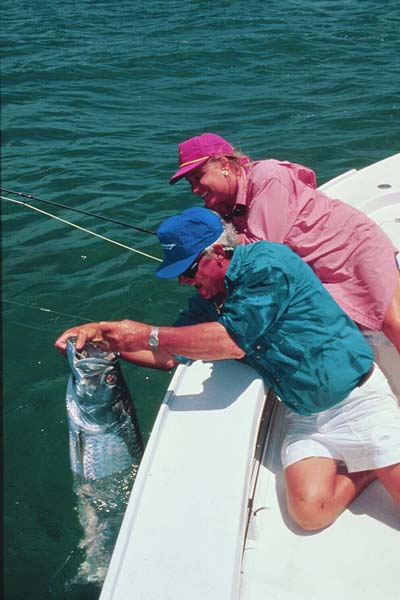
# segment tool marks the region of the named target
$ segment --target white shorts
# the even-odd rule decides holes
[[[288,412],[289,426],[282,446],[281,455],[284,468],[303,459],[313,457],[325,457],[344,462],[349,472],[370,470],[400,463],[400,407],[382,371],[375,365],[374,371],[368,380],[360,387],[355,388],[351,394],[340,403],[327,410],[306,417],[293,412]]]

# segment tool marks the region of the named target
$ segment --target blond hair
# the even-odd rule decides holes
[[[235,151],[231,155],[226,155],[222,154],[213,156],[208,159],[207,163],[220,163],[221,159],[225,158],[229,161],[231,169],[235,174],[239,174],[243,165],[249,162],[249,158],[241,152]]]

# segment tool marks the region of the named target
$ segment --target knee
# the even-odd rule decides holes
[[[330,525],[335,521],[336,515],[333,509],[332,500],[328,497],[320,493],[310,493],[306,495],[299,495],[294,499],[292,498],[288,503],[289,514],[298,526],[307,531],[315,531],[326,527]]]
[[[385,320],[382,326],[382,330],[385,335],[389,340],[395,347],[400,354],[400,320]]]
[[[400,463],[392,465],[378,469],[375,472],[378,477],[387,490],[391,495],[396,502],[400,505]]]
[[[399,334],[400,329],[400,311],[396,313],[392,311],[388,311],[385,316],[382,326],[383,331],[387,330],[386,331]]]

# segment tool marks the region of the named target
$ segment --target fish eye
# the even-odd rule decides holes
[[[105,382],[109,385],[113,385],[116,383],[117,379],[117,375],[114,373],[109,373],[105,378]]]

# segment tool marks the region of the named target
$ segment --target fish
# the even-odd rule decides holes
[[[69,585],[84,585],[88,583],[101,586],[104,581],[114,546],[144,449],[136,412],[120,364],[118,354],[103,349],[91,341],[79,352],[75,349],[76,338],[72,337],[67,340],[67,356],[71,373],[67,384],[66,409],[68,418],[70,463],[73,476],[73,486],[77,499],[77,512],[84,535],[78,545],[82,561]]]

